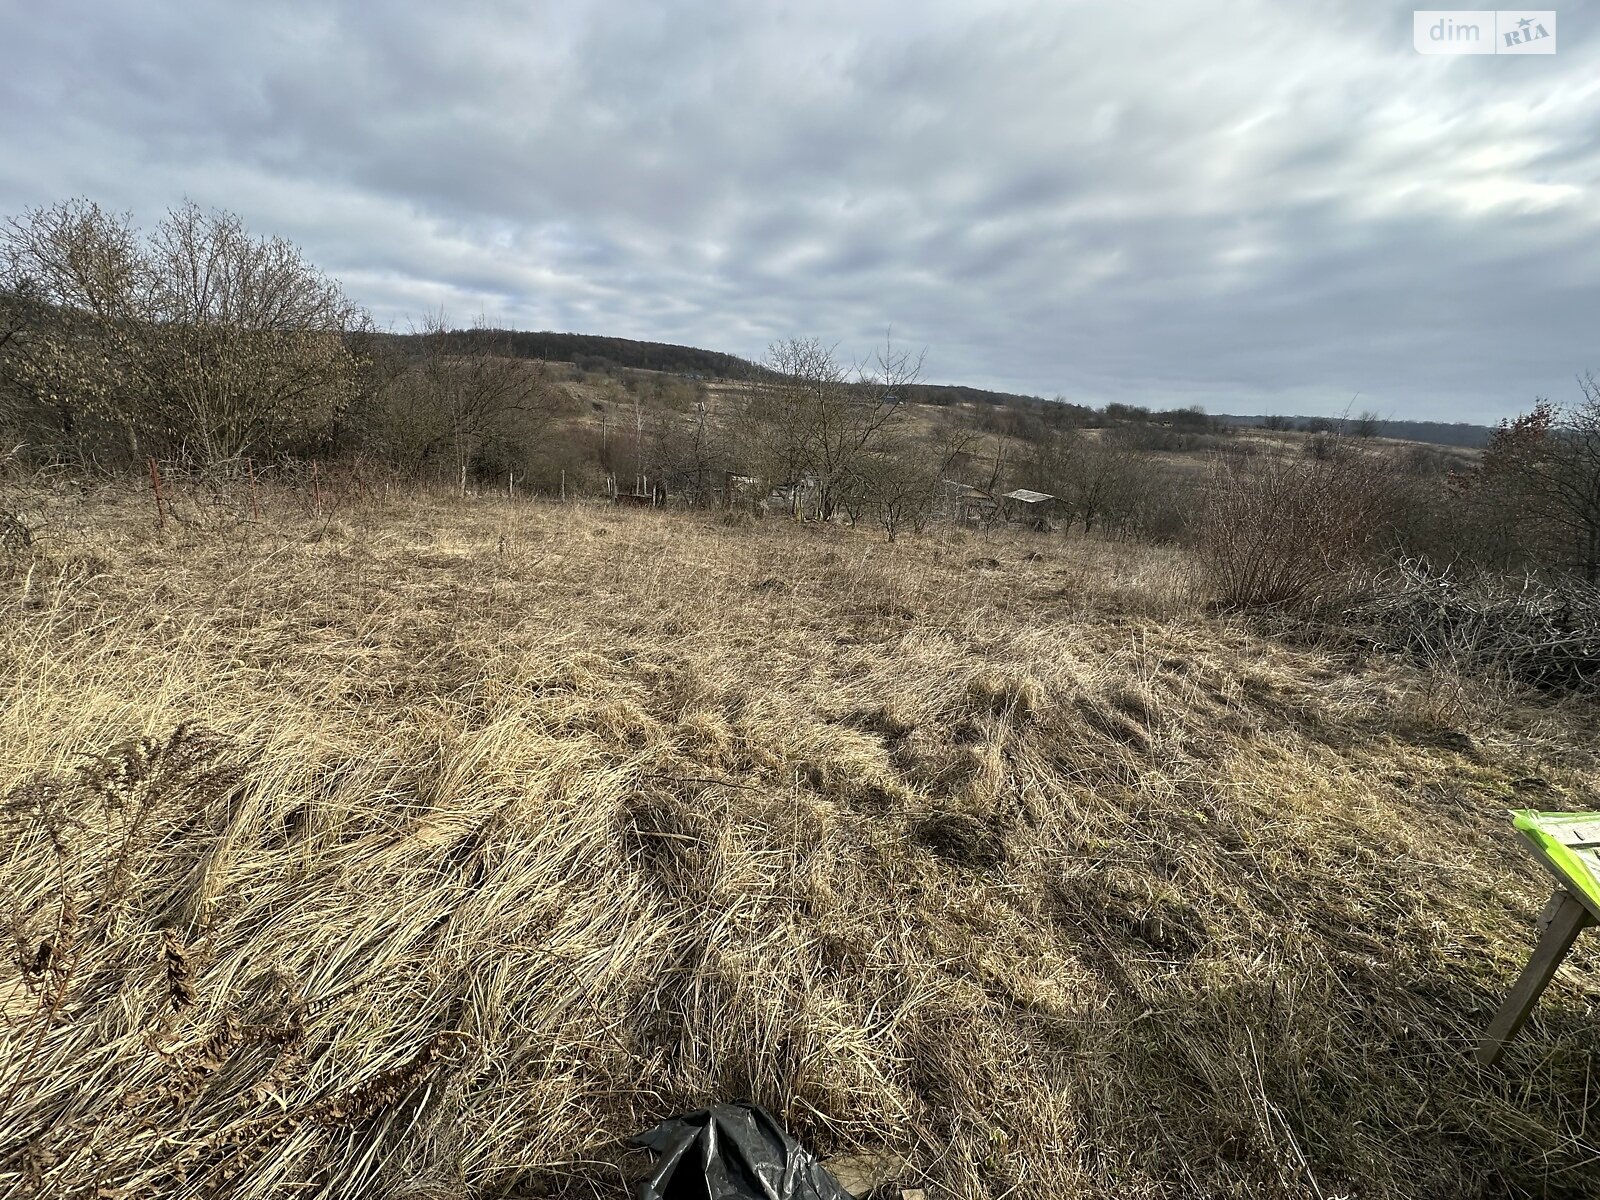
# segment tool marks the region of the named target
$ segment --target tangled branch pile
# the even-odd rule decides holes
[[[1431,665],[1438,664],[1505,677],[1520,684],[1549,691],[1575,691],[1600,685],[1600,589],[1569,578],[1558,586],[1528,576],[1516,581],[1487,575],[1466,579],[1415,560],[1406,560],[1380,575],[1348,613],[1352,622],[1373,645]]]

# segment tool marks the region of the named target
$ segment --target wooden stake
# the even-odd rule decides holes
[[[322,498],[320,486],[319,464],[313,461],[311,471],[315,510],[316,517],[322,516]]]
[[[164,530],[165,522],[165,514],[161,489],[161,483],[158,465],[154,457],[150,456],[148,461],[154,499],[158,520],[158,529]]]
[[[258,520],[260,515],[256,487],[256,482],[253,469],[253,458],[247,458],[247,474],[252,517]]]
[[[1487,1067],[1496,1063],[1529,1016],[1533,1008],[1581,931],[1596,921],[1585,905],[1564,888],[1557,888],[1540,918],[1541,935],[1534,952],[1505,1001],[1494,1017],[1477,1051],[1478,1061]]]

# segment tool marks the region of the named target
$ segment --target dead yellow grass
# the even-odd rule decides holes
[[[204,518],[157,535],[145,498],[112,494],[47,500],[49,523],[0,600],[0,777],[7,781],[0,895],[16,951],[0,967],[0,1193],[51,1195],[617,1196],[629,1164],[619,1140],[667,1114],[722,1098],[755,1098],[822,1154],[887,1148],[952,1196],[1579,1196],[1592,1186],[1596,957],[1582,946],[1499,1072],[1479,1072],[1469,1048],[1528,948],[1545,886],[1512,847],[1507,805],[1594,806],[1593,709],[1539,710],[1397,667],[1279,643],[1203,612],[1175,553],[1061,538],[929,536],[894,546],[844,530],[567,506],[406,497],[317,522],[284,510],[256,523]]]

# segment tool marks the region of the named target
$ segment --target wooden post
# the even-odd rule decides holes
[[[322,513],[322,502],[320,486],[319,465],[314,460],[311,466],[311,474],[313,489],[315,512],[316,516],[320,517]]]
[[[253,458],[247,458],[247,475],[250,499],[252,518],[259,519],[260,514],[256,489],[256,482],[253,469]]]
[[[150,456],[148,461],[154,499],[158,520],[158,529],[164,530],[165,520],[165,514],[161,489],[161,483],[158,465],[154,457]]]
[[[559,498],[564,503],[566,498],[565,479],[565,469],[563,468],[560,473],[560,487]]]
[[[1539,925],[1541,935],[1533,953],[1507,998],[1495,1015],[1477,1051],[1477,1058],[1482,1065],[1490,1066],[1498,1061],[1510,1041],[1520,1029],[1581,931],[1596,921],[1585,905],[1564,888],[1557,888],[1540,917]]]

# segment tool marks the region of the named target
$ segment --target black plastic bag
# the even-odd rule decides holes
[[[638,1200],[853,1200],[813,1155],[795,1142],[769,1113],[754,1104],[734,1103],[693,1111],[666,1121],[632,1139],[631,1144],[653,1150],[658,1157],[648,1178],[639,1184]]]

